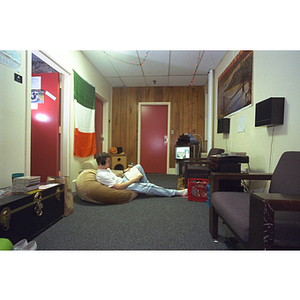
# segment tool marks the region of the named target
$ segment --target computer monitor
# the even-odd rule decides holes
[[[185,159],[190,158],[190,146],[175,146],[175,159]]]

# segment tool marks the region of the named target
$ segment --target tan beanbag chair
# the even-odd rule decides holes
[[[82,164],[82,168],[83,170],[88,169],[93,169],[97,170],[98,166],[96,160],[97,159],[90,159],[88,160],[83,162]]]
[[[96,175],[97,171],[93,169],[88,169],[81,172],[77,178],[76,183],[76,191],[79,197],[86,201],[101,204],[120,204],[129,202],[134,199],[138,194],[134,192],[129,190],[119,190],[112,188],[106,187],[108,186],[103,185],[96,180]]]

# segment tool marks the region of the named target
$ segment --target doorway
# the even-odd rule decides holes
[[[169,169],[169,144],[170,112],[170,103],[166,102],[141,102],[139,105],[139,118],[138,161],[143,167],[146,173],[167,174]]]
[[[104,151],[103,150],[103,143],[104,139],[103,134],[103,104],[102,97],[96,94],[95,101],[95,134],[97,153]]]
[[[48,176],[58,176],[60,168],[59,162],[60,144],[60,136],[59,132],[60,122],[60,77],[59,73],[44,62],[32,54],[32,70],[31,93],[31,176],[41,176],[41,182],[46,182]]]
[[[31,91],[31,176],[41,176],[41,182],[46,182],[47,176],[58,176],[60,168],[59,164],[60,142],[59,126],[60,116],[60,96],[59,73],[56,72],[52,73],[36,73],[32,74],[32,87],[36,87]],[[38,82],[37,86],[34,86],[34,82]]]
[[[32,69],[31,73],[56,74],[58,83],[58,93],[56,92],[51,93],[50,88],[46,87],[44,90],[44,102],[47,98],[47,101],[58,104],[59,103],[57,112],[58,134],[56,131],[56,138],[58,135],[58,141],[56,145],[55,156],[58,157],[55,161],[55,167],[58,168],[54,170],[49,170],[47,174],[43,174],[36,170],[39,174],[33,174],[31,170],[29,174],[36,175],[43,175],[41,181],[48,179],[44,177],[55,175],[58,171],[58,176],[66,175],[70,175],[70,157],[69,128],[71,124],[70,114],[72,110],[70,101],[69,100],[70,73],[52,60],[51,58],[42,51],[31,51],[29,61],[31,63]],[[48,135],[40,132],[38,136],[47,138],[43,143],[50,143],[47,139]],[[32,164],[35,164],[35,160],[32,156],[29,163],[32,171]],[[44,159],[47,160],[47,156],[43,155]],[[37,143],[42,143],[42,138],[41,140]],[[51,165],[48,161],[47,165]],[[38,118],[43,116],[41,114]],[[29,142],[32,141],[30,137]]]

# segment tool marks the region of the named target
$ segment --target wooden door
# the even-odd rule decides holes
[[[167,149],[168,143],[167,139],[168,133],[168,105],[141,105],[141,111],[140,146],[140,161],[146,173],[150,173],[167,174]]]

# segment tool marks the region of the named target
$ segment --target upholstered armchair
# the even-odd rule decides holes
[[[273,174],[221,173],[211,173],[210,176],[211,193],[209,219],[209,230],[211,235],[214,239],[218,239],[218,217],[220,217],[237,239],[242,247],[246,249],[287,249],[294,248],[299,249],[300,235],[300,152],[290,151],[284,153],[281,157],[275,169]],[[220,180],[229,180],[227,179],[240,180],[271,180],[269,189],[269,193],[256,193],[224,192],[218,191]]]
[[[207,158],[194,158],[186,159],[184,160],[183,171],[184,176],[185,180],[185,185],[187,188],[188,178],[209,178],[210,172],[209,166],[208,166],[210,159],[211,155],[215,155],[219,154],[224,153],[225,149],[215,148],[211,148],[207,156]]]

